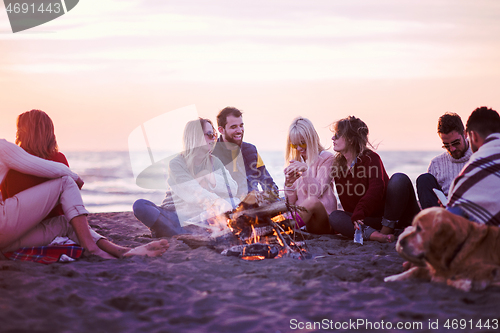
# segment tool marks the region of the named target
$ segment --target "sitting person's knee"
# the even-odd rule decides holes
[[[145,214],[148,208],[148,202],[150,201],[143,199],[139,199],[135,201],[133,205],[133,211],[134,215],[138,218]]]
[[[424,173],[424,174],[419,175],[416,180],[416,183],[417,187],[418,187],[425,184],[433,183],[435,182],[435,178],[432,174],[428,173]]]
[[[394,181],[395,182],[411,182],[409,178],[406,174],[402,173],[395,173],[391,176],[390,180]]]

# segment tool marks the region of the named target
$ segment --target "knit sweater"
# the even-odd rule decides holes
[[[334,159],[334,155],[331,153],[326,151],[322,151],[315,162],[295,181],[291,187],[285,187],[285,194],[288,199],[290,204],[294,204],[300,206],[303,201],[310,197],[316,197],[322,202],[328,214],[332,213],[332,211],[336,210],[337,203],[335,195],[333,180],[331,170]]]
[[[241,147],[236,146],[234,150],[228,149],[221,135],[213,152],[214,156],[218,157],[227,168],[233,178],[238,184],[238,197],[254,190],[257,191],[259,190],[258,184],[264,190],[271,190],[277,192],[278,188],[273,179],[267,170],[265,165],[257,151],[255,146],[246,142],[242,142]],[[243,187],[246,181],[247,188]]]
[[[462,158],[458,159],[453,158],[448,152],[444,152],[432,159],[428,168],[428,173],[432,174],[436,179],[445,194],[448,194],[451,185],[453,181],[467,163],[472,155],[472,151],[469,145],[469,147],[465,154]]]
[[[163,201],[161,207],[168,210],[175,210],[182,226],[189,224],[202,222],[206,219],[222,213],[219,209],[224,208],[217,206],[217,199],[223,199],[230,203],[232,199],[235,204],[239,203],[233,194],[237,192],[237,185],[220,160],[212,155],[213,167],[212,172],[215,178],[215,186],[204,185],[200,184],[200,179],[197,179],[189,169],[183,156],[179,155],[170,161],[168,171],[168,177],[167,181],[169,188]],[[201,171],[201,168],[195,168],[195,172]]]
[[[13,169],[23,173],[48,178],[58,178],[64,176],[69,176],[74,180],[78,180],[78,175],[70,170],[67,166],[57,162],[48,161],[35,156],[31,155],[18,146],[9,142],[4,139],[0,139],[0,182],[2,182],[9,169]]]
[[[351,221],[362,220],[367,217],[382,217],[384,212],[385,200],[386,192],[389,179],[382,161],[379,155],[371,150],[368,150],[357,158],[354,166],[350,169],[347,167],[339,167],[334,165],[332,168],[332,174],[334,178],[337,192],[342,206],[346,212],[352,212]]]
[[[1,183],[0,188],[3,200],[12,197],[20,192],[35,186],[49,180],[48,178],[39,177],[23,173],[16,170],[10,169],[5,177]],[[55,152],[47,159],[49,160],[61,163],[69,167],[69,165],[65,155],[60,152]],[[64,215],[64,212],[61,204],[57,204],[53,209],[47,216],[45,219],[54,217]]]

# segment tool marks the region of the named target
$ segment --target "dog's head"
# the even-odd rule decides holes
[[[396,247],[399,254],[405,259],[418,265],[424,265],[428,263],[435,268],[444,268],[448,267],[467,237],[469,221],[465,219],[453,214],[442,208],[434,207],[423,210],[416,215],[411,226],[407,228],[399,237]]]

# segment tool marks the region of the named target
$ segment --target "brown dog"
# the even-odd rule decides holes
[[[403,273],[385,278],[384,281],[399,281],[414,278],[419,278],[439,282],[445,282],[449,285],[465,291],[476,290],[481,290],[496,282],[500,282],[500,228],[478,224],[451,213],[442,208],[433,207],[422,211],[415,217],[411,226],[407,228],[399,237],[396,248],[401,256],[416,266]]]

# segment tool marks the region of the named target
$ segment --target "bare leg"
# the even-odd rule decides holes
[[[327,212],[322,203],[316,198],[310,197],[300,204],[308,211],[300,211],[299,214],[306,225],[307,231],[311,233],[318,234],[326,234],[331,233],[331,228],[330,226]]]
[[[90,233],[90,232],[86,216],[85,215],[81,215],[73,218],[70,222],[78,238],[80,245],[90,254],[96,255],[106,259],[114,259],[115,257],[99,248],[99,247],[94,241]]]
[[[121,258],[136,255],[155,257],[161,255],[168,249],[169,245],[167,240],[163,239],[158,241],[154,241],[150,243],[134,248],[123,247],[113,243],[106,239],[100,239],[97,243],[97,245],[100,249],[117,258]]]
[[[392,234],[384,234],[380,232],[376,231],[371,234],[369,239],[383,243],[390,243],[395,241],[395,236]]]
[[[394,229],[386,226],[382,226],[382,228],[380,232],[385,235],[393,234],[394,233]]]

